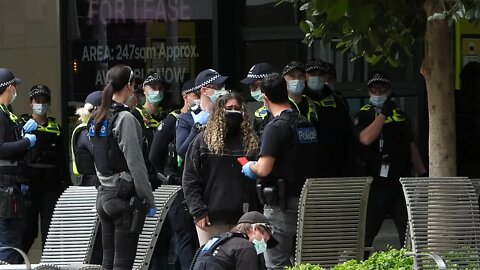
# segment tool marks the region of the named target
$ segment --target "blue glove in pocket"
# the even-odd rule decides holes
[[[197,114],[196,114],[193,112],[191,112],[194,122],[195,123],[200,123],[198,124],[203,125],[207,123],[210,113],[203,111],[202,111]]]

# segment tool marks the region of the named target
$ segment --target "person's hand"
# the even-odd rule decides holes
[[[154,217],[157,209],[154,207],[153,208],[149,208],[146,215],[148,217]]]
[[[196,226],[205,231],[207,226],[210,226],[211,224],[209,220],[209,218],[207,214],[206,216],[202,218],[197,220],[196,222]]]
[[[27,138],[28,139],[30,144],[29,147],[31,148],[35,145],[36,139],[36,135],[32,134],[26,134],[25,133],[24,138]]]
[[[387,98],[387,99],[384,103],[382,107],[381,113],[387,118],[393,115],[393,111],[396,107],[396,104],[391,100],[391,96]]]
[[[248,162],[242,166],[242,168],[241,172],[247,177],[251,179],[256,179],[257,176],[251,171],[250,165],[254,164],[257,162],[255,161],[250,161]]]
[[[23,127],[24,133],[28,133],[33,131],[37,129],[37,124],[35,120],[31,119],[27,121]]]
[[[193,112],[191,112],[194,122],[194,123],[198,123],[198,124],[202,125],[206,124],[209,118],[210,113],[203,111],[202,111],[197,114],[196,114]]]

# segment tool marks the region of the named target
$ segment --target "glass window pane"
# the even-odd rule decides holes
[[[271,27],[288,26],[297,25],[296,18],[297,12],[295,6],[290,3],[286,2],[279,5],[275,7],[278,2],[277,0],[246,0],[246,2],[243,24],[246,27]]]

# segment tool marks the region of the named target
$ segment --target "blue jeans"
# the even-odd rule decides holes
[[[0,219],[0,247],[14,247],[22,249],[21,232],[22,234],[21,218],[10,218],[6,219]],[[15,264],[22,263],[23,259],[20,254],[16,251],[12,249],[8,249],[6,250],[0,250],[0,261],[4,261],[11,264]]]

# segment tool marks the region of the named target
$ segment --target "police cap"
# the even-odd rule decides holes
[[[182,87],[181,94],[184,95],[188,94],[197,90],[195,87],[195,80],[193,79],[191,79],[183,83]]]
[[[275,247],[278,243],[278,242],[273,236],[273,228],[270,223],[267,217],[257,211],[246,212],[238,221],[237,224],[244,223],[254,224],[258,224],[264,228],[268,231],[270,235],[270,239],[267,243],[267,247],[270,248]]]
[[[259,63],[251,67],[246,77],[240,81],[242,84],[249,85],[254,83],[258,80],[265,78],[268,75],[274,72],[275,72],[273,67],[269,64],[267,63]]]
[[[371,73],[368,79],[367,85],[369,88],[373,86],[374,85],[384,85],[388,87],[391,87],[391,82],[388,76],[384,73],[380,71],[376,71]]]
[[[151,85],[149,86],[161,84],[166,88],[167,88],[167,82],[165,78],[160,74],[156,72],[149,74],[143,83],[143,87],[147,85]]]
[[[224,83],[228,77],[229,76],[223,76],[215,70],[213,69],[208,69],[201,71],[197,76],[195,80],[195,90],[197,90],[201,89],[201,88],[211,84],[215,84],[219,85],[224,84]]]
[[[299,69],[300,71],[305,72],[305,67],[303,63],[296,61],[291,61],[291,62],[287,64],[284,68],[282,73],[282,77],[284,76],[295,69]]]
[[[33,86],[30,91],[29,98],[31,99],[38,96],[45,96],[48,98],[52,97],[51,96],[51,92],[50,90],[47,86],[40,84]]]
[[[11,85],[11,84],[15,84],[16,85],[21,83],[21,81],[18,77],[17,79],[10,70],[6,68],[0,68],[0,89],[4,89],[0,92],[1,95],[3,92],[5,87]]]

